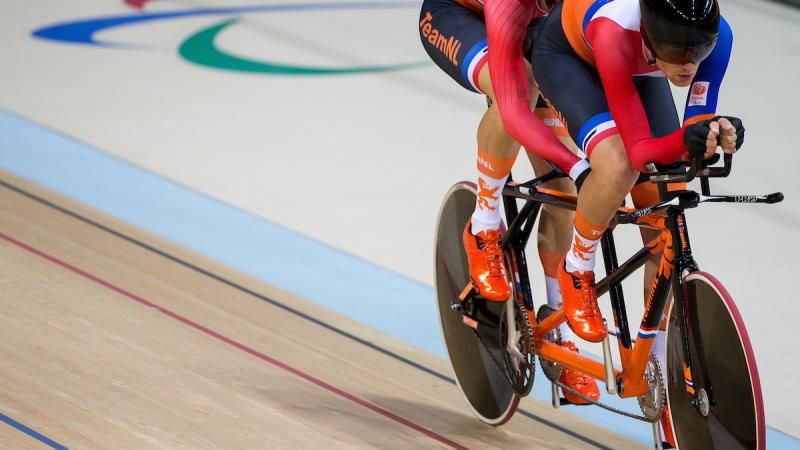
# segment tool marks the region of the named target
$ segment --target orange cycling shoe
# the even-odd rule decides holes
[[[600,392],[596,381],[592,378],[580,372],[564,367],[563,366],[559,380],[562,384],[597,402],[600,397]],[[571,403],[577,405],[583,405],[591,403],[574,394],[562,389],[565,399]],[[573,342],[567,341],[561,345],[577,353],[577,348]]]
[[[557,270],[557,277],[563,300],[563,305],[566,315],[568,325],[579,337],[590,342],[600,342],[606,337],[608,330],[602,319],[602,315],[597,302],[597,294],[595,288],[594,271],[578,272],[567,272],[565,268],[565,258],[562,258]]]
[[[463,231],[463,242],[469,263],[471,279],[475,284],[481,296],[492,301],[505,301],[512,295],[504,263],[503,253],[499,243],[501,236],[500,230],[486,230],[473,235],[471,231],[471,218]]]

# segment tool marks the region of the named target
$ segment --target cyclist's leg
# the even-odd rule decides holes
[[[565,258],[565,268],[559,267],[559,279],[569,323],[582,338],[597,342],[606,337],[606,330],[599,312],[593,287],[595,254],[601,236],[617,208],[634,185],[637,174],[631,166],[607,104],[603,87],[594,69],[579,58],[571,49],[561,26],[560,10],[557,6],[548,19],[534,50],[534,73],[543,94],[563,117],[572,137],[591,160],[592,172],[587,179],[579,196],[571,247]]]
[[[558,265],[562,256],[570,247],[570,233],[574,215],[570,210],[543,204],[540,214],[537,242],[539,254],[545,276],[546,293],[548,305],[556,310],[561,308],[563,301],[557,278]],[[568,390],[562,390],[565,398],[573,404],[587,404],[586,397],[598,401],[601,394],[596,381],[582,373],[568,368],[563,368],[559,380]],[[536,116],[544,122],[559,138],[563,144],[577,154],[579,150],[572,139],[557,112],[548,106],[538,95],[538,90],[534,89],[532,98],[538,98],[535,110]],[[575,194],[575,184],[565,177],[544,183],[546,187],[570,194]],[[529,151],[527,154],[537,176],[543,175],[553,169],[549,164]],[[577,352],[572,331],[564,322],[559,328],[562,345],[571,350]],[[572,392],[579,392],[583,397],[577,396]]]
[[[557,277],[558,264],[570,245],[571,230],[575,213],[565,208],[560,208],[549,205],[543,205],[540,214],[537,242],[539,254],[545,277],[545,284],[548,305],[556,310],[561,309],[563,301]],[[559,381],[572,390],[579,392],[584,396],[596,400],[600,399],[600,392],[596,381],[580,372],[567,368],[563,368]],[[543,186],[570,194],[575,194],[575,184],[565,177],[547,182]],[[577,352],[572,331],[565,322],[558,326],[562,344],[571,350]],[[553,169],[545,161],[528,152],[528,156],[538,177]],[[565,145],[577,153],[577,147],[564,127],[554,130]],[[565,399],[574,404],[586,404],[586,400],[562,389]],[[543,110],[537,108],[537,116],[546,119],[553,117],[542,117]]]
[[[502,189],[514,163],[520,146],[506,133],[496,106],[489,106],[478,127],[477,182],[478,193],[475,210],[464,230],[463,239],[466,252],[468,256],[471,276],[481,294],[491,300],[506,300],[511,293],[504,265],[502,252],[498,245],[501,216],[500,202]],[[487,64],[487,48],[486,29],[483,17],[462,6],[448,0],[427,0],[423,3],[420,18],[420,34],[423,46],[433,61],[453,79],[463,87],[471,91],[484,93],[493,98]]]
[[[566,208],[560,208],[549,205],[543,205],[539,215],[539,224],[537,236],[537,244],[540,260],[544,271],[546,292],[548,304],[555,309],[560,309],[562,305],[562,299],[556,276],[559,261],[569,248],[574,213]],[[575,153],[580,153],[577,147],[555,111],[547,106],[543,99],[539,98],[536,106],[535,113],[559,138],[563,143]],[[574,195],[576,192],[574,183],[565,177],[545,182],[544,187]],[[531,152],[526,152],[536,175],[541,176],[552,170],[551,166],[544,160],[536,156]],[[561,324],[560,329],[562,339],[566,341],[573,340],[572,333],[567,324]]]
[[[497,228],[500,222],[499,193],[506,181],[520,149],[520,145],[506,131],[495,99],[490,74],[489,64],[483,64],[477,77],[479,89],[488,97],[490,104],[480,121],[477,132],[478,154],[478,177],[479,189],[483,186],[492,191],[499,188],[496,195],[491,197],[479,195],[479,199],[476,205],[476,213],[473,217],[474,232],[489,228]]]
[[[555,309],[562,308],[562,298],[556,275],[558,264],[562,255],[569,249],[571,226],[575,216],[570,210],[542,204],[537,235],[537,247],[545,278],[546,293],[548,305]],[[532,97],[535,115],[546,124],[564,145],[576,154],[580,153],[557,111],[550,107],[539,94],[538,87],[532,77],[532,67],[531,70]],[[570,194],[576,194],[574,183],[565,177],[547,182],[544,186],[553,189]],[[536,175],[540,177],[553,169],[545,160],[536,156],[531,150],[527,154]],[[546,19],[540,19],[533,22],[527,30],[527,36],[531,43],[538,41]],[[574,339],[569,326],[565,323],[559,327],[562,341],[568,342]],[[527,52],[528,62],[532,61],[533,53],[532,48]]]

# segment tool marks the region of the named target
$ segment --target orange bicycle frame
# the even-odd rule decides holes
[[[682,214],[668,217],[680,226],[667,227],[668,215],[661,213],[650,213],[639,216],[635,221],[637,225],[659,231],[658,237],[650,242],[621,266],[617,268],[611,226],[603,237],[603,248],[608,276],[597,284],[598,296],[615,289],[620,289],[618,296],[621,300],[620,282],[643,265],[653,255],[662,254],[657,275],[653,282],[646,302],[641,324],[635,342],[630,339],[624,303],[613,305],[621,368],[613,368],[617,393],[623,398],[643,396],[647,393],[648,385],[645,373],[655,337],[668,301],[676,263],[673,247],[674,233],[678,233],[681,249],[688,247]],[[601,381],[608,382],[605,364],[581,355],[546,339],[547,334],[566,320],[563,308],[538,323],[531,305],[527,305],[523,293],[518,291],[520,304],[525,304],[528,317],[533,329],[535,353],[543,358],[586,374]],[[525,216],[534,217],[541,203],[574,209],[576,200],[574,196],[537,186],[528,186],[530,194],[525,194],[520,188],[525,186],[512,183],[508,186],[514,193],[513,197],[531,200],[517,213],[515,204],[507,206],[508,216],[520,218],[519,222],[525,222]],[[522,224],[515,220],[509,227],[507,246],[524,247],[531,232],[532,224]],[[619,214],[630,214],[633,210],[620,207]]]

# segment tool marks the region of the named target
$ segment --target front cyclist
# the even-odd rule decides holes
[[[592,169],[579,196],[571,249],[558,269],[568,322],[577,334],[588,341],[599,342],[608,334],[597,306],[593,272],[597,243],[621,202],[631,190],[647,162],[671,163],[686,153],[712,155],[716,150],[718,138],[725,152],[734,152],[743,142],[743,129],[738,119],[714,118],[720,85],[728,63],[732,41],[732,30],[720,15],[717,0],[566,0],[548,18],[534,52],[534,71],[543,94],[564,117],[573,138],[591,158]],[[692,86],[686,106],[684,126],[680,127],[667,79],[677,86]]]
[[[511,294],[501,249],[499,245],[501,220],[500,203],[501,193],[521,145],[540,156],[530,157],[536,171],[539,175],[550,169],[541,157],[553,162],[574,179],[584,176],[588,164],[563,145],[556,136],[531,110],[531,98],[538,98],[538,91],[533,93],[529,63],[522,50],[534,40],[552,0],[527,0],[520,2],[499,0],[460,0],[424,0],[420,16],[419,29],[423,45],[434,62],[464,88],[486,94],[491,102],[478,127],[477,197],[475,210],[462,235],[469,262],[471,276],[482,296],[493,301],[506,301]],[[555,276],[559,258],[569,246],[569,232],[571,217],[566,210],[544,207],[538,237],[539,252],[546,277],[548,303],[557,309],[561,306],[561,297]],[[589,398],[599,399],[599,391],[594,380],[576,371],[563,369],[561,383]],[[535,112],[553,125],[560,121],[543,103]],[[575,350],[569,327],[562,326],[563,345]],[[554,188],[568,192],[574,188],[569,180],[558,180]],[[565,390],[564,395],[571,403],[584,404],[585,400]],[[556,127],[555,132],[572,145],[566,130]]]
[[[715,117],[718,94],[731,52],[732,31],[720,14],[718,0],[566,0],[551,12],[534,49],[534,73],[543,95],[564,117],[571,135],[591,159],[592,169],[579,195],[571,248],[557,268],[568,323],[579,337],[594,342],[600,341],[608,334],[597,304],[593,272],[598,241],[621,203],[634,186],[647,162],[670,163],[687,153],[709,157],[716,152],[718,141],[726,152],[733,153],[741,146],[745,134],[740,120]],[[691,85],[681,128],[667,79],[679,88]],[[640,208],[653,201],[646,192],[653,184],[645,183],[633,191],[634,204]],[[660,332],[656,344],[657,353],[663,359],[663,336]],[[639,339],[653,338],[652,332],[639,333]],[[659,324],[642,324],[646,332]]]

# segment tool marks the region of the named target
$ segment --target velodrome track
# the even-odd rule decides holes
[[[447,362],[225,267],[3,172],[0,176],[0,209],[13,212],[0,218],[0,271],[3,275],[3,415],[29,427],[57,445],[72,448],[526,448],[634,448],[640,445],[574,416],[553,411],[545,402],[529,402],[520,418],[501,430],[475,424],[448,375]],[[14,435],[4,428],[3,445],[15,449],[34,445],[34,436]]]
[[[345,446],[402,447],[448,445],[432,435],[469,447],[542,445],[628,447],[633,439],[647,444],[648,427],[611,418],[586,408],[555,414],[534,398],[522,403],[526,411],[501,430],[490,430],[471,419],[449,378],[432,301],[430,246],[440,196],[453,181],[472,176],[473,125],[481,113],[482,98],[464,92],[425,62],[415,31],[417,2],[335,8],[315,3],[244,1],[235,3],[267,9],[151,22],[98,32],[99,40],[137,45],[120,48],[38,40],[30,32],[49,25],[100,16],[139,14],[117,0],[74,1],[0,4],[2,55],[0,106],[2,189],[2,302],[8,309],[3,328],[4,380],[2,384],[3,446],[37,445],[25,427],[67,447],[218,446],[257,448],[269,437],[277,446],[312,448],[331,442]],[[720,109],[744,116],[749,140],[724,191],[746,193],[784,190],[788,201],[774,208],[718,207],[689,214],[699,261],[727,284],[745,314],[764,382],[768,425],[798,436],[794,383],[799,357],[782,345],[792,339],[797,308],[788,285],[795,267],[785,245],[797,236],[799,185],[790,169],[799,158],[790,148],[791,111],[800,98],[794,83],[800,64],[784,55],[796,53],[798,12],[768,3],[727,0],[722,8],[738,35]],[[257,72],[213,67],[202,59],[186,57],[187,40],[237,17],[215,37],[214,46],[238,57],[262,62]],[[312,67],[361,68],[382,65],[381,71],[295,76],[267,71],[265,61]],[[231,4],[211,1],[158,1],[145,4],[145,12],[189,11]],[[54,208],[63,207],[180,259],[194,269]],[[772,431],[770,442],[794,446],[793,439]],[[8,186],[17,187],[53,203],[50,207]],[[619,436],[587,424],[586,419],[624,435]],[[276,4],[293,6],[292,10],[268,10]],[[617,238],[633,249],[635,237]],[[319,320],[353,337],[321,326]]]

